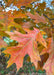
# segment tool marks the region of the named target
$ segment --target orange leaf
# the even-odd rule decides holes
[[[52,38],[50,38],[47,40],[48,42],[47,50],[45,47],[43,50],[41,54],[41,55],[45,53],[49,53],[49,57],[45,64],[44,63],[43,69],[47,70],[46,71],[46,75],[54,75],[54,44]]]
[[[29,12],[25,14],[30,17],[30,18],[34,20],[35,23],[40,23],[41,22],[46,23],[46,21],[43,15],[40,16],[38,13],[34,13],[36,14],[34,15]]]
[[[37,44],[36,40],[37,38],[36,37],[40,31],[38,29],[34,28],[35,29],[31,31],[30,29],[30,33],[26,34],[21,34],[21,33],[16,31],[14,32],[10,32],[6,31],[6,34],[7,32],[10,36],[10,38],[19,42],[19,45],[14,47],[10,47],[6,49],[8,50],[3,51],[3,53],[10,54],[11,56],[10,60],[8,62],[8,66],[7,67],[11,66],[14,62],[15,63],[17,67],[17,72],[21,66],[22,68],[23,63],[23,59],[26,54],[28,54],[30,56],[31,62],[33,62],[36,68],[39,60],[40,61],[41,60],[40,57],[39,53],[37,49]],[[45,41],[44,40],[44,42],[45,42]]]
[[[47,51],[47,53],[50,52],[51,52],[52,45],[51,47],[52,42],[52,38],[48,38],[47,40],[48,44],[46,49],[45,47],[40,54],[41,55],[45,54]]]
[[[47,70],[46,71],[46,75],[54,75],[54,49],[51,54],[50,54],[48,59],[43,67],[43,69]]]

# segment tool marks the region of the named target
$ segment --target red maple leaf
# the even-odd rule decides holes
[[[5,51],[4,49],[3,53],[10,54],[11,56],[11,57],[8,62],[8,66],[7,67],[11,66],[14,62],[15,63],[17,67],[17,72],[21,66],[22,68],[23,63],[23,59],[26,54],[28,54],[30,56],[31,62],[33,62],[36,68],[37,66],[38,61],[42,60],[40,58],[40,57],[37,47],[37,41],[42,44],[46,47],[46,43],[41,34],[39,30],[39,29],[34,28],[34,30],[30,31],[32,30],[25,30],[29,33],[27,34],[23,34],[19,32],[15,31],[16,32],[10,32],[6,31],[6,34],[7,32],[10,36],[10,38],[19,42],[18,46],[10,47],[8,47]],[[39,39],[38,40],[38,38],[39,38]]]

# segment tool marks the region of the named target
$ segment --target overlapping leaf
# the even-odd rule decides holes
[[[28,16],[32,19],[33,19],[35,23],[40,23],[41,22],[46,23],[46,21],[43,15],[40,16],[38,13],[34,13],[36,14],[34,15],[29,12],[25,14],[27,14],[27,16]]]
[[[45,47],[41,53],[41,55],[46,54],[44,53],[49,53],[49,57],[45,64],[44,63],[43,69],[47,70],[46,71],[46,74],[49,75],[54,75],[54,46],[52,38],[50,38],[46,41],[48,41],[48,45],[47,50]]]
[[[54,44],[52,42],[51,44],[51,49],[49,49],[48,54],[49,52],[49,57],[44,66],[43,65],[43,69],[47,70],[46,71],[46,74],[49,75],[54,75]],[[51,41],[52,41],[52,40],[51,39]]]
[[[52,38],[48,38],[50,39],[47,39],[48,44],[47,48],[44,48],[40,54],[41,55],[42,55],[51,51],[52,45],[51,47],[52,42]]]
[[[16,27],[23,30],[21,26],[13,21],[15,20],[13,19],[18,18],[27,18],[27,17],[24,12],[23,14],[21,11],[14,11],[12,14],[11,11],[5,12],[1,11],[3,12],[0,12],[0,22],[4,27],[6,29],[11,30],[9,29],[13,26],[14,27]]]
[[[18,46],[12,47],[7,48],[4,52],[3,50],[3,53],[10,54],[11,56],[11,57],[8,62],[8,66],[7,67],[11,66],[14,62],[15,63],[17,67],[17,69],[18,71],[21,66],[22,68],[23,63],[23,59],[26,54],[28,54],[30,56],[31,62],[33,62],[36,68],[39,60],[40,61],[41,60],[40,57],[39,53],[37,49],[37,41],[42,44],[46,47],[46,43],[41,34],[39,30],[39,29],[34,28],[34,30],[30,31],[32,30],[27,31],[29,30],[25,30],[29,33],[27,34],[21,34],[21,33],[16,31],[14,32],[8,32],[7,30],[6,34],[7,32],[10,36],[10,38],[19,42]],[[36,39],[39,38],[36,36],[38,36],[42,39],[40,41]],[[39,34],[40,34],[40,35],[39,36]],[[43,40],[43,41],[42,42],[42,40]]]
[[[46,71],[46,74],[49,75],[54,75],[54,50],[50,55],[48,59],[43,67],[43,69],[47,70]]]

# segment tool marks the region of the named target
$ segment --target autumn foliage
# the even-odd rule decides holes
[[[6,4],[4,8],[4,6],[0,6],[0,48],[4,47],[7,48],[3,51],[1,52],[7,55],[10,55],[10,59],[7,62],[7,68],[11,66],[14,62],[16,65],[17,70],[18,72],[20,68],[22,68],[25,55],[27,55],[28,54],[30,58],[30,61],[33,63],[37,70],[39,69],[44,70],[46,70],[46,75],[54,75],[54,50],[53,46],[54,47],[53,39],[54,33],[53,35],[54,31],[53,27],[54,25],[53,26],[54,22],[54,18],[53,20],[54,14],[50,8],[46,8],[46,4],[45,2],[41,3],[38,3],[37,0],[4,0],[5,5]],[[3,39],[4,35],[6,37],[8,37],[13,40],[19,42],[16,44],[15,42],[14,46],[8,46],[8,45]],[[5,9],[11,5],[13,2],[13,7],[14,5],[18,7],[16,8],[19,8],[19,10],[9,10],[7,13]],[[53,0],[51,3],[52,5],[54,2]],[[34,4],[34,8],[32,4],[34,3]],[[35,3],[36,1],[37,3],[36,5]],[[46,11],[43,10],[46,9]],[[44,55],[46,54],[47,56]],[[38,9],[35,9],[36,8]]]

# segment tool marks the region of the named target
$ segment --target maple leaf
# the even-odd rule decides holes
[[[26,14],[24,12],[23,14],[21,10],[19,11],[15,11],[17,10],[13,11],[13,12],[12,14],[10,10],[7,14],[8,18],[8,20],[13,21],[14,21],[14,18],[27,18]]]
[[[34,13],[36,14],[34,15],[29,12],[25,14],[30,17],[30,18],[34,20],[35,23],[40,23],[41,22],[46,23],[46,21],[42,13],[41,17],[38,13]]]
[[[43,69],[47,70],[46,71],[46,75],[54,75],[54,50],[50,55],[48,59],[43,67]]]
[[[46,74],[49,75],[54,75],[54,49],[51,54],[50,54],[48,59],[43,67],[43,69],[47,70],[46,71]]]
[[[47,70],[46,71],[46,75],[54,75],[54,46],[52,38],[50,38],[47,40],[48,42],[47,50],[46,48],[42,49],[44,50],[39,54],[42,55],[46,53],[49,53],[49,57],[43,67],[43,69]]]
[[[41,55],[45,54],[46,53],[50,53],[51,51],[52,45],[51,47],[52,42],[52,38],[48,38],[47,40],[48,44],[46,49],[45,47],[40,54]]]
[[[3,51],[3,53],[5,53],[5,54],[10,54],[11,55],[11,58],[9,59],[9,61],[8,61],[8,66],[7,67],[11,66],[14,63],[16,64],[17,67],[17,72],[21,66],[22,67],[23,64],[23,59],[25,55],[28,54],[30,56],[31,62],[33,62],[36,68],[37,67],[38,61],[42,60],[40,59],[40,56],[38,50],[37,50],[37,42],[36,39],[37,39],[36,36],[39,36],[38,33],[40,33],[39,29],[34,28],[34,30],[29,30],[29,33],[28,30],[26,30],[28,32],[28,34],[22,34],[22,33],[15,31],[14,32],[8,32],[7,30],[6,33],[8,33],[9,34],[11,39],[18,41],[19,43],[18,46],[10,47]],[[41,36],[40,36],[41,38],[40,39],[42,38],[42,40],[39,42],[42,43],[46,47],[46,43],[41,34],[40,34]],[[42,40],[44,40],[42,41]],[[44,41],[44,42],[43,42]],[[43,43],[42,42],[43,42]]]
[[[5,29],[10,30],[10,28],[14,26],[14,27],[18,27],[17,28],[22,30],[22,27],[18,24],[14,22],[14,19],[17,18],[27,18],[26,14],[21,12],[22,11],[13,11],[13,13],[11,13],[11,11],[6,12],[2,11],[1,13],[0,11],[0,22],[4,27]]]
[[[11,11],[9,11],[7,15],[8,17],[8,28],[10,28],[12,26],[17,27],[19,30],[21,28],[22,30],[22,28],[19,24],[14,22],[14,19],[17,18],[27,18],[27,17],[24,12],[23,14],[21,11],[14,11],[12,14]]]

